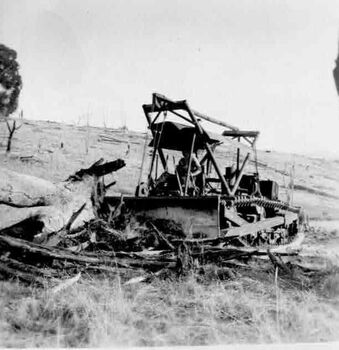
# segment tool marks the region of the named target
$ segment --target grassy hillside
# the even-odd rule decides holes
[[[202,270],[180,277],[171,274],[164,279],[155,278],[152,282],[125,286],[120,278],[109,274],[98,276],[88,275],[85,271],[78,282],[56,293],[53,287],[57,282],[47,282],[44,288],[25,285],[16,281],[0,281],[0,346],[29,347],[101,346],[124,345],[136,346],[171,345],[204,345],[237,343],[312,342],[339,340],[339,269],[334,266],[306,283],[296,284],[280,275],[276,278],[275,271],[261,272],[260,265],[254,271],[250,268],[242,271],[231,270],[226,274],[220,275],[214,266],[207,266]],[[118,193],[133,193],[138,180],[145,135],[129,131],[75,126],[25,120],[22,127],[14,137],[12,153],[5,155],[5,125],[0,123],[0,165],[14,170],[57,181],[65,179],[69,174],[103,157],[108,160],[120,157],[126,160],[127,166],[116,174],[117,184],[112,190]],[[295,184],[294,203],[306,207],[313,218],[323,218],[338,219],[339,174],[339,161],[272,152],[258,151],[260,176],[274,178],[280,183],[282,197],[286,195],[285,186],[290,179],[288,175],[291,164],[295,165]],[[307,239],[308,244],[314,245],[321,238],[327,245],[339,237],[339,229],[332,228],[327,231],[313,229]],[[226,151],[228,147],[234,148],[234,144],[228,143],[221,146],[217,156],[219,160],[224,157],[233,158]]]
[[[133,193],[138,182],[141,162],[145,141],[145,134],[124,130],[96,128],[92,127],[67,125],[50,122],[24,120],[22,128],[16,133],[13,142],[13,149],[10,155],[5,155],[5,138],[7,129],[5,123],[0,123],[0,162],[8,168],[39,176],[56,181],[65,179],[69,174],[82,167],[87,166],[102,156],[106,159],[125,158],[127,166],[117,173],[117,185],[112,189],[117,193]],[[295,174],[294,185],[293,204],[304,206],[312,218],[339,219],[339,160],[335,160],[274,152],[267,152],[258,150],[258,166],[261,177],[275,179],[280,185],[281,199],[286,200],[287,187],[290,181],[290,172],[293,165]],[[217,158],[221,165],[225,166],[225,159],[231,162],[235,161],[235,144],[226,140],[217,150]],[[249,166],[248,171],[255,171],[253,160]],[[244,152],[247,146],[242,146]],[[146,164],[145,171],[149,168]]]

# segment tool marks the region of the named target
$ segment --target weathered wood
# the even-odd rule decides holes
[[[156,233],[162,242],[166,244],[165,245],[171,250],[174,250],[175,248],[169,241],[157,228],[152,222],[149,222],[149,224]]]
[[[41,284],[42,284],[42,280],[38,277],[32,274],[25,272],[17,270],[19,269],[14,269],[1,262],[0,263],[0,274],[4,274],[8,277],[17,278],[25,282],[31,283],[35,283],[37,282]]]
[[[22,123],[19,127],[18,125],[17,127],[16,120],[14,120],[11,127],[10,126],[8,120],[6,120],[6,123],[9,133],[8,137],[7,142],[6,152],[10,152],[11,150],[11,145],[13,136],[15,131],[20,129],[22,127]]]
[[[72,214],[69,220],[65,226],[65,230],[67,234],[69,232],[72,225],[76,219],[80,214],[85,207],[86,205],[86,203],[84,203],[79,209]]]
[[[31,264],[22,262],[12,258],[10,258],[6,256],[0,256],[0,262],[7,266],[8,268],[30,274],[30,275],[38,277],[38,276],[48,278],[52,278],[56,277],[61,274],[57,271],[56,270],[44,268],[40,268]]]
[[[86,176],[93,176],[100,177],[116,171],[120,169],[125,166],[125,162],[121,159],[117,159],[117,160],[112,161],[102,164],[102,162],[98,163],[98,162],[94,163],[91,167],[85,169],[81,169],[78,171],[73,175],[68,178],[68,181],[78,181],[82,179]]]
[[[7,251],[13,253],[23,253],[27,255],[33,255],[48,259],[68,260],[74,262],[86,264],[99,264],[104,262],[106,260],[95,257],[82,256],[68,252],[66,250],[54,247],[49,247],[19,239],[3,235],[0,235],[0,247],[2,251]]]
[[[9,170],[1,166],[0,171],[0,204],[4,204],[16,208],[26,208],[44,206],[52,204],[52,198],[56,197],[60,189],[57,185],[43,179],[29,175],[23,174]]]
[[[270,260],[276,269],[277,268],[278,268],[285,273],[291,276],[293,275],[293,273],[279,257],[272,254],[268,248],[267,253],[268,255]]]
[[[90,255],[73,253],[65,249],[54,247],[49,247],[20,239],[14,238],[8,236],[0,235],[0,251],[4,252],[7,251],[12,255],[20,257],[22,259],[28,259],[29,262],[32,257],[48,264],[54,260],[67,261],[78,264],[85,264],[108,266],[114,266],[132,268],[141,268],[153,270],[160,268],[172,268],[176,266],[175,259],[168,259],[157,260],[144,258],[138,259],[111,257],[113,256],[108,257],[103,254]]]
[[[55,183],[39,178],[33,176],[17,173],[4,168],[0,168],[0,232],[7,228],[6,234],[10,234],[9,229],[11,227],[16,230],[20,227],[25,228],[25,220],[34,218],[39,228],[33,234],[28,233],[27,236],[41,233],[46,234],[59,231],[64,228],[68,231],[81,226],[96,216],[98,208],[96,206],[105,192],[104,186],[101,186],[101,193],[98,192],[98,181],[99,177],[111,172],[119,169],[125,165],[123,160],[119,159],[112,162],[103,163],[103,160],[98,161],[88,168],[80,170],[63,182]],[[93,202],[93,194],[97,200]]]
[[[69,239],[73,239],[78,238],[83,235],[86,234],[87,234],[88,230],[87,232],[87,229],[83,229],[78,232],[71,234],[69,234],[65,235],[65,238]]]

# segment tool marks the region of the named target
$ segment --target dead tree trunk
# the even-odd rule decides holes
[[[19,126],[17,126],[15,119],[13,122],[11,127],[9,123],[6,119],[6,123],[9,133],[7,140],[7,144],[6,151],[8,154],[11,150],[12,139],[15,132],[15,131],[20,129],[22,125],[22,124]]]
[[[28,239],[40,233],[44,236],[64,229],[69,230],[80,226],[94,218],[97,212],[98,198],[97,192],[102,176],[120,169],[125,165],[123,160],[120,159],[105,163],[101,160],[86,169],[81,169],[65,181],[56,184],[46,180],[0,168],[0,233],[5,232],[14,236]],[[99,189],[104,190],[104,186],[101,185]]]

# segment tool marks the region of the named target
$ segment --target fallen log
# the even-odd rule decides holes
[[[43,285],[43,278],[27,272],[21,271],[17,268],[13,268],[4,263],[0,261],[0,275],[4,275],[8,278],[12,278],[14,277],[19,279],[25,282],[32,283],[37,283],[41,285]]]
[[[60,270],[59,272],[53,269],[41,268],[39,268],[33,265],[26,263],[21,262],[12,258],[6,257],[7,256],[2,256],[1,255],[0,260],[1,263],[14,271],[21,271],[25,273],[27,273],[33,276],[52,278],[60,276]]]
[[[147,269],[152,271],[161,268],[172,268],[176,266],[176,260],[168,258],[159,260],[143,258],[138,259],[123,257],[101,254],[92,255],[81,253],[72,252],[61,248],[44,246],[39,244],[8,236],[0,235],[0,251],[2,254],[7,253],[9,257],[14,258],[20,261],[35,262],[37,261],[46,266],[51,266],[54,260],[60,261],[61,263],[66,262],[83,265],[108,266],[115,266],[129,268],[140,268]]]
[[[51,247],[0,234],[0,275],[4,278],[16,278],[29,283],[46,283],[46,279],[51,280],[59,279],[81,272],[85,275],[91,273],[105,273],[111,276],[130,278],[137,275],[141,278],[133,279],[129,284],[149,281],[156,276],[164,276],[168,273],[186,274],[193,271],[198,272],[205,264],[212,263],[216,269],[218,278],[224,279],[247,275],[261,275],[275,267],[279,267],[279,278],[283,278],[285,285],[298,286],[307,286],[312,284],[312,276],[319,274],[318,262],[312,268],[312,259],[308,260],[306,265],[302,264],[304,257],[296,256],[295,253],[283,256],[273,254],[269,251],[243,247],[200,247],[189,247],[185,244],[180,245],[176,251],[168,250],[145,250],[140,252],[114,251],[71,252],[67,248]]]
[[[99,203],[104,194],[105,188],[100,182],[100,178],[105,175],[116,171],[125,166],[125,162],[120,159],[114,161],[103,163],[102,159],[85,169],[81,169],[64,181],[57,183],[53,183],[43,179],[28,175],[17,173],[4,168],[0,168],[0,233],[10,234],[11,231],[15,237],[24,237],[24,231],[29,238],[40,233],[47,234],[58,232],[63,229],[67,231],[81,226],[85,223],[96,217]],[[29,226],[27,231],[27,220],[36,224]],[[100,193],[97,192],[100,186]]]
[[[63,249],[55,247],[51,247],[45,246],[39,244],[8,236],[2,234],[0,237],[0,246],[1,252],[9,252],[11,256],[15,256],[22,259],[26,259],[30,256],[35,258],[37,257],[41,259],[40,262],[50,262],[54,259],[69,261],[85,264],[99,264],[104,262],[106,260],[96,257],[85,256],[83,255],[81,256]]]

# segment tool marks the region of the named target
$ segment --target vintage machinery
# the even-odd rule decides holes
[[[162,95],[154,93],[151,104],[142,105],[153,139],[146,145],[142,161],[141,170],[145,169],[149,149],[150,162],[146,180],[142,182],[141,176],[134,196],[123,197],[125,208],[136,218],[143,220],[161,219],[177,223],[188,240],[202,240],[219,239],[233,244],[250,245],[272,245],[290,243],[296,236],[299,229],[299,216],[300,208],[293,207],[279,200],[278,195],[278,184],[274,181],[260,179],[257,169],[254,173],[244,173],[251,155],[255,154],[255,145],[259,131],[243,131],[233,126],[193,110],[185,100],[173,101]],[[224,162],[228,165],[222,167],[216,156],[216,151],[223,141],[218,137],[214,137],[205,130],[203,123],[209,123],[222,128],[222,138],[230,138],[238,141],[237,146],[242,141],[247,142],[246,154],[242,156],[240,145],[235,148],[235,162],[230,164],[229,150]],[[121,197],[108,197],[107,201],[112,205],[118,205]]]

